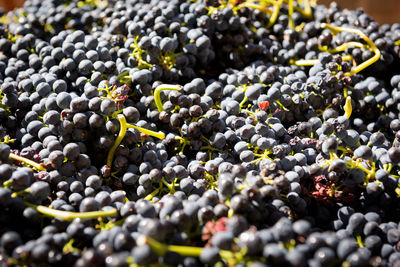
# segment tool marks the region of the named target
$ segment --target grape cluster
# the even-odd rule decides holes
[[[215,266],[400,266],[400,87],[400,23],[380,25],[361,10],[342,10],[334,3],[327,7],[310,0],[80,0],[27,0],[24,7],[7,13],[1,12],[0,29],[0,265],[11,266]]]

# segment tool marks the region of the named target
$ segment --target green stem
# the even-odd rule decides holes
[[[319,46],[318,48],[322,51],[330,53],[336,53],[345,51],[347,48],[352,47],[356,47],[366,49],[368,49],[368,46],[359,42],[357,42],[351,41],[353,42],[348,42],[336,47],[332,49],[328,49],[327,46]]]
[[[164,110],[160,95],[161,91],[166,90],[173,90],[177,91],[181,90],[182,86],[178,85],[162,84],[157,87],[154,92],[154,97],[157,108],[159,112],[163,111]]]
[[[45,171],[46,169],[43,165],[29,159],[15,154],[14,153],[10,153],[9,156],[11,158],[18,161],[23,162],[35,168],[40,171]]]
[[[261,157],[256,159],[252,161],[250,162],[253,163],[253,164],[264,159],[265,158]]]
[[[16,198],[14,197],[22,196],[26,194],[30,193],[30,188],[28,188],[24,189],[24,190],[12,193],[11,197]]]
[[[294,61],[294,64],[297,66],[313,66],[319,62],[319,60],[317,59],[304,60],[306,59],[302,60],[298,60]]]
[[[175,60],[176,57],[185,53],[181,52],[177,53],[171,52],[166,52],[165,54],[161,55],[158,58],[159,61],[161,66],[162,66],[166,69],[169,70],[173,68],[176,61]]]
[[[151,248],[153,251],[157,253],[157,255],[162,256],[168,251],[167,246],[149,237],[143,235],[139,237],[136,242],[138,246],[144,245],[148,244]]]
[[[360,248],[364,247],[364,244],[362,239],[360,235],[359,234],[357,235],[356,236],[357,243]]]
[[[367,60],[362,63],[353,69],[352,71],[345,73],[345,76],[351,76],[363,70],[374,63],[380,59],[381,53],[380,51],[365,33],[360,30],[345,27],[341,27],[333,26],[325,23],[321,23],[321,28],[326,28],[330,30],[335,33],[341,32],[344,31],[352,33],[357,35],[363,39],[369,46],[372,51],[374,52],[374,56]]]
[[[209,145],[205,146],[200,147],[200,150],[206,150],[219,151],[223,151],[221,149],[215,148]]]
[[[134,128],[147,135],[156,137],[160,139],[164,139],[165,137],[165,133],[161,132],[155,132],[151,130],[134,125],[126,123],[126,127],[129,128]]]
[[[16,139],[13,139],[9,137],[11,136],[7,135],[0,141],[0,144],[5,144],[14,143]]]
[[[304,16],[309,19],[311,19],[312,15],[312,11],[309,0],[304,0],[304,13],[302,13],[303,15]]]
[[[354,169],[355,168],[361,169],[362,170],[366,173],[371,177],[374,177],[375,173],[375,170],[369,170],[364,167],[359,163],[357,162],[356,164],[352,161],[348,162],[346,162],[346,166],[347,165]]]
[[[345,102],[344,108],[345,114],[344,114],[347,119],[349,119],[352,113],[352,109],[351,98],[349,95],[346,99],[346,104]]]
[[[282,4],[282,0],[278,0],[275,4],[274,2],[274,8],[273,12],[271,16],[268,24],[267,27],[268,28],[272,27],[275,23],[278,17],[281,5]]]
[[[201,254],[204,248],[202,247],[183,246],[173,245],[166,245],[159,242],[154,239],[151,238],[146,236],[140,236],[137,241],[137,245],[143,245],[148,244],[152,249],[154,251],[160,256],[164,255],[167,251],[170,251],[178,253],[183,256],[190,257],[200,257]],[[220,256],[223,258],[228,258],[232,257],[234,253],[230,251],[226,250],[220,250]]]
[[[53,217],[61,219],[66,221],[70,221],[77,218],[88,219],[90,219],[102,217],[109,217],[117,215],[118,212],[117,209],[112,209],[104,211],[100,211],[80,212],[73,212],[58,210],[53,209],[45,206],[39,205],[34,205],[29,203],[25,203],[29,206],[33,207],[39,212],[50,217]]]
[[[131,56],[135,58],[138,64],[138,66],[136,66],[140,69],[151,68],[154,66],[142,59],[142,54],[148,54],[147,51],[141,48],[138,43],[139,37],[140,36],[136,36],[133,44],[131,44],[131,48],[133,48],[133,50],[131,54]]]
[[[234,214],[234,212],[232,208],[229,208],[228,213],[228,218],[231,218]]]
[[[12,184],[12,180],[8,180],[3,183],[3,187],[6,188],[10,187]]]
[[[149,201],[153,199],[153,197],[157,195],[159,192],[161,188],[161,185],[160,187],[155,189],[154,191],[147,195],[144,199]]]
[[[370,170],[369,170],[365,168],[359,164],[358,166],[357,164],[357,167],[365,172],[372,177],[372,175],[373,177],[375,173]]]
[[[289,8],[288,11],[289,22],[289,26],[292,30],[295,27],[293,19],[293,8],[294,10],[293,4],[293,0],[289,0],[288,3]]]
[[[126,120],[124,115],[118,113],[117,118],[120,123],[120,130],[116,140],[115,140],[114,144],[108,153],[107,160],[107,166],[111,167],[112,165],[114,155],[117,148],[125,136],[127,129],[126,124]]]
[[[71,253],[75,252],[77,253],[81,253],[81,250],[73,246],[74,240],[75,239],[71,239],[64,245],[63,249],[63,253]]]
[[[183,155],[184,154],[184,150],[188,143],[187,142],[183,142],[183,144],[180,150],[179,155]]]
[[[241,101],[240,106],[240,110],[242,110],[244,104],[248,101],[248,97],[243,97],[245,98]]]
[[[388,164],[384,164],[383,167],[384,170],[387,171],[388,171]]]
[[[400,186],[399,184],[395,190],[396,193],[399,197],[400,195]]]
[[[126,71],[122,73],[117,76],[118,79],[120,79],[124,77],[128,74],[129,74],[129,71]]]
[[[117,221],[109,220],[109,221],[105,223],[101,220],[100,220],[98,225],[96,225],[96,228],[101,230],[109,230],[115,226],[122,226],[125,220],[125,218],[122,219]]]
[[[296,244],[296,240],[295,239],[291,239],[285,242],[284,243],[284,247],[289,251],[295,248]]]
[[[272,161],[272,160],[269,156],[270,153],[271,155],[271,151],[270,149],[266,149],[262,154],[256,153],[254,153],[254,156],[259,157],[258,159],[251,161],[253,162],[251,163],[256,162],[263,159],[268,159]]]
[[[330,153],[329,151],[330,159],[333,160],[338,159],[339,158],[336,153],[331,151]]]
[[[319,60],[317,59],[311,59],[307,60],[305,59],[301,59],[299,60],[291,60],[291,64],[293,64],[297,66],[313,66],[318,63],[319,63]],[[352,56],[350,55],[344,55],[346,56],[342,56],[342,60],[345,61],[350,61],[352,60]]]
[[[117,149],[120,144],[125,136],[126,132],[128,128],[134,128],[145,134],[156,137],[160,139],[164,139],[166,135],[162,132],[155,132],[135,125],[129,124],[126,121],[126,117],[122,114],[117,114],[117,118],[120,123],[120,130],[116,140],[115,141],[112,147],[108,153],[107,160],[107,166],[111,167],[116,149]]]
[[[388,170],[387,168],[388,173],[390,173],[392,169],[392,168],[395,166],[391,163],[388,164]]]
[[[265,6],[257,4],[245,2],[241,4],[240,3],[239,7],[245,7],[259,10],[264,12],[269,15],[270,15],[274,12],[271,9]]]
[[[171,194],[175,193],[175,189],[174,186],[173,186],[170,184],[166,182],[164,178],[162,178],[161,182],[168,188]]]
[[[285,107],[282,105],[284,104],[280,104],[282,103],[278,100],[274,101],[279,105],[281,109],[285,111],[290,111]]]
[[[209,139],[202,135],[200,136],[202,137],[200,137],[203,141],[209,145],[210,145]]]
[[[183,256],[194,257],[199,257],[203,249],[202,247],[194,247],[184,246],[168,245],[167,248],[167,250],[172,251],[178,253]]]

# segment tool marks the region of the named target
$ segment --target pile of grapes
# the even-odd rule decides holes
[[[28,0],[22,8],[0,15],[0,266],[94,266],[98,267],[173,266],[400,266],[400,24],[380,25],[361,10],[342,10],[334,3],[327,7],[309,0]]]

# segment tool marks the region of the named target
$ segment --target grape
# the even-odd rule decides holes
[[[50,186],[45,182],[39,181],[34,183],[29,187],[29,191],[32,195],[33,199],[42,200],[46,199],[50,194]]]
[[[215,248],[204,248],[200,256],[200,261],[206,264],[214,264],[218,262],[220,258],[219,254],[219,250]]]
[[[20,235],[17,232],[11,231],[7,232],[5,232],[1,237],[1,244],[2,246],[9,255],[11,255],[12,251],[19,245],[23,243],[22,242]]]

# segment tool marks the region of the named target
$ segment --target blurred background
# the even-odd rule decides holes
[[[385,23],[390,23],[400,22],[400,0],[335,0],[339,4],[342,9],[346,8],[351,9],[363,8],[366,13],[370,15],[378,22],[382,24]],[[331,0],[318,0],[318,4],[324,4],[329,5],[329,3],[334,2]]]
[[[400,0],[335,0],[342,8],[354,9],[358,8],[362,8],[377,21],[382,24],[383,23],[389,23],[400,22]],[[0,0],[0,7],[4,8],[7,11],[23,5],[24,0]],[[318,0],[318,3],[323,4],[329,4],[333,0]]]

